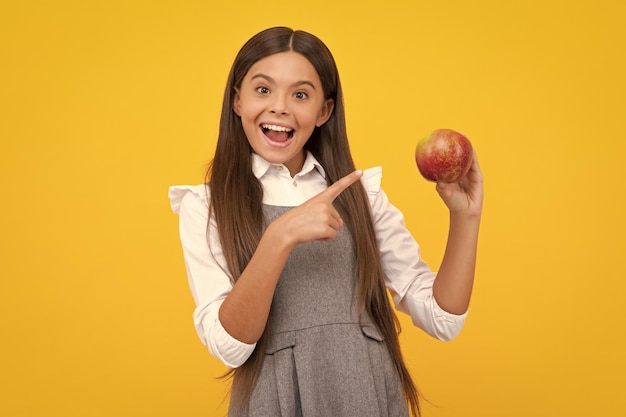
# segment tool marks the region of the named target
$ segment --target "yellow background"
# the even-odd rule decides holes
[[[626,363],[624,333],[626,204],[625,199],[625,7],[622,1],[353,1],[322,0],[298,2],[224,1],[58,1],[3,2],[0,8],[0,184],[2,197],[0,223],[0,416],[223,416],[226,386],[215,379],[225,370],[200,343],[192,326],[193,303],[187,285],[175,215],[169,210],[168,185],[200,182],[213,151],[225,79],[237,49],[253,34],[272,25],[286,25],[314,32],[329,45],[336,58],[344,85],[349,131],[355,159],[360,167],[384,166],[383,185],[423,248],[423,257],[436,269],[443,253],[448,216],[432,185],[419,177],[413,159],[415,141],[438,126],[464,131],[476,146],[484,173],[486,194],[474,298],[465,330],[453,343],[443,343],[427,337],[403,318],[402,344],[411,369],[429,403],[423,402],[424,416],[625,416]]]

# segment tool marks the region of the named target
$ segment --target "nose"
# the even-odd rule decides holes
[[[270,112],[274,114],[276,114],[285,115],[289,113],[286,98],[281,95],[276,95],[273,97],[275,97],[272,103],[271,102]]]

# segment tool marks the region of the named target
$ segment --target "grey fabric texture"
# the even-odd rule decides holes
[[[276,288],[269,319],[270,331],[262,369],[248,406],[240,410],[237,392],[232,393],[229,417],[406,417],[408,413],[401,382],[390,359],[385,343],[376,327],[367,316],[359,317],[356,290],[357,286],[356,263],[352,240],[347,228],[343,227],[333,241],[317,241],[299,245],[292,251]],[[289,207],[264,206],[266,225],[287,211]]]

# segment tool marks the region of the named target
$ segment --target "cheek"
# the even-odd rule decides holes
[[[244,133],[248,139],[256,137],[255,133],[257,128],[256,124],[252,120],[248,120],[248,121],[242,119],[242,125]]]
[[[302,111],[298,113],[300,114],[298,118],[301,122],[301,124],[312,125],[310,124],[315,125],[319,117],[320,113],[316,107],[314,108],[302,109]]]
[[[249,119],[255,119],[260,117],[264,113],[265,109],[264,103],[255,101],[245,103],[242,107],[242,113]]]

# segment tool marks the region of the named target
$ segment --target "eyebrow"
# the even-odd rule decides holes
[[[292,84],[291,87],[295,87],[303,85],[308,85],[314,89],[316,89],[315,85],[310,81],[306,80],[300,80],[302,81],[297,81]],[[253,80],[259,78],[261,78],[266,80],[271,83],[276,83],[274,79],[271,77],[265,74],[260,73],[255,75],[250,79]]]

